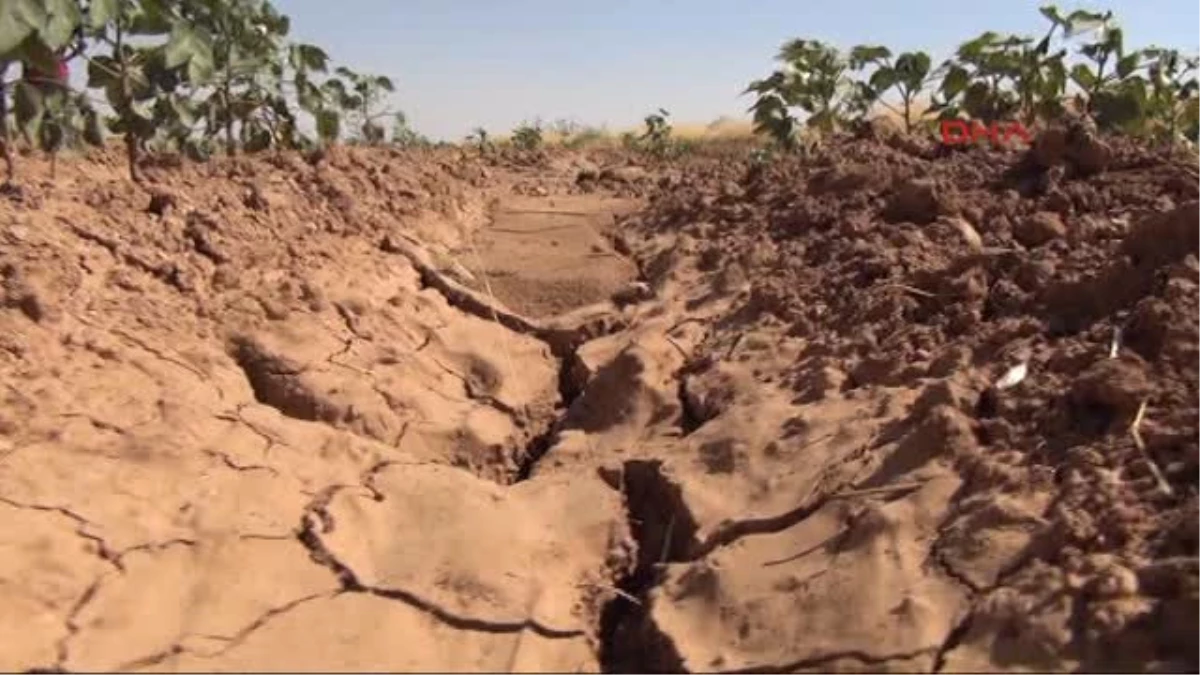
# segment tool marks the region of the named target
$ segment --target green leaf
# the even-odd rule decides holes
[[[1146,116],[1144,89],[1140,89],[1136,86],[1127,86],[1118,91],[1102,91],[1097,93],[1090,102],[1090,107],[1094,113],[1097,124],[1103,129],[1129,129]]]
[[[157,94],[156,88],[152,83],[144,65],[131,64],[126,66],[126,74],[128,81],[128,91],[133,101],[143,102],[153,99]]]
[[[927,53],[921,52],[906,52],[897,57],[895,64],[895,69],[900,76],[907,81],[911,79],[922,80],[929,75],[932,65],[931,57]]]
[[[136,7],[137,11],[133,13],[128,32],[135,35],[152,36],[164,35],[171,32],[176,21],[165,4],[166,0],[139,0]],[[128,4],[130,0],[120,0],[123,7],[122,14],[135,7]]]
[[[891,52],[886,46],[870,45],[861,45],[852,48],[850,55],[850,64],[853,69],[858,69],[869,63],[880,63],[891,57]]]
[[[1099,13],[1082,10],[1075,10],[1066,18],[1064,24],[1066,37],[1072,37],[1104,27],[1112,19],[1112,12]]]
[[[20,55],[23,65],[27,68],[31,66],[44,73],[56,73],[59,61],[56,51],[40,39],[30,38],[22,46]]]
[[[340,134],[340,117],[336,111],[326,109],[317,111],[315,115],[316,124],[319,137],[324,142],[332,142],[336,141]]]
[[[297,100],[302,109],[312,112],[319,110],[324,104],[325,98],[323,90],[305,78],[296,77],[296,82]]]
[[[30,139],[36,139],[38,135],[38,128],[45,114],[44,98],[40,90],[22,80],[15,85],[13,92],[14,116],[18,129]]]
[[[185,65],[193,58],[207,53],[211,59],[210,47],[197,31],[187,24],[181,23],[174,26],[169,39],[164,48],[165,64],[167,68],[175,68]]]
[[[1082,88],[1089,91],[1095,86],[1096,80],[1096,76],[1090,68],[1085,64],[1077,64],[1071,68],[1071,79]]]
[[[88,88],[104,88],[119,81],[119,65],[111,56],[94,56],[88,62],[87,71],[88,77],[87,84]]]
[[[982,82],[976,82],[966,88],[963,98],[962,107],[972,117],[988,121],[996,121],[998,102],[989,86]]]
[[[1044,81],[1048,88],[1044,94],[1049,97],[1058,97],[1063,93],[1068,79],[1068,75],[1065,64],[1062,60],[1055,60],[1045,64],[1045,72],[1043,73]]]
[[[42,27],[46,21],[46,14],[41,3],[36,0],[3,0],[0,4],[0,61],[13,60],[13,55],[27,38]]]
[[[109,23],[115,20],[119,17],[121,0],[90,0],[88,15],[88,27],[93,30],[98,30],[104,27]]]
[[[39,32],[40,37],[50,49],[57,50],[68,44],[73,38],[76,30],[80,25],[82,18],[78,4],[73,0],[43,0],[47,13],[47,19]]]
[[[894,66],[898,82],[903,83],[905,90],[910,93],[919,91],[924,87],[929,76],[932,65],[929,55],[923,52],[904,53],[897,57]]]
[[[941,85],[941,93],[948,99],[953,99],[966,89],[970,83],[970,77],[968,72],[960,66],[955,65],[949,69]]]
[[[178,114],[169,97],[160,97],[154,101],[152,117],[159,126],[170,126],[180,122]]]
[[[157,127],[152,117],[143,114],[131,107],[119,113],[117,118],[110,120],[109,127],[113,133],[124,135],[128,134],[136,138],[152,138]]]
[[[292,67],[298,69],[302,68],[315,71],[322,72],[326,71],[329,60],[328,54],[323,50],[315,45],[307,44],[297,44],[292,46]]]
[[[192,58],[188,61],[187,72],[188,82],[194,84],[200,84],[208,82],[213,79],[215,72],[214,65],[211,57],[197,56]]]
[[[962,60],[970,62],[977,59],[985,53],[987,49],[995,45],[999,39],[999,35],[994,32],[988,31],[981,34],[975,38],[960,45],[956,52],[957,57]]]
[[[1119,55],[1124,53],[1124,46],[1123,31],[1118,27],[1110,27],[1104,36],[1102,44],[1110,51]]]
[[[1119,78],[1124,79],[1130,76],[1140,65],[1140,54],[1135,52],[1125,56],[1118,60],[1116,71]]]
[[[1066,21],[1059,11],[1057,7],[1053,5],[1047,5],[1039,8],[1039,12],[1047,19],[1056,25],[1062,24]]]
[[[891,68],[884,67],[877,70],[873,73],[869,79],[870,87],[875,93],[881,93],[893,87],[898,81],[898,76],[896,71]]]

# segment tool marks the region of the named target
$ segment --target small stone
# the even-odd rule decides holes
[[[1034,247],[1042,245],[1054,239],[1066,236],[1067,229],[1060,215],[1053,212],[1043,211],[1017,222],[1012,234],[1020,243],[1028,247]]]
[[[962,218],[956,217],[943,217],[942,221],[953,227],[960,235],[970,248],[977,251],[983,249],[983,242],[981,236],[971,223]]]
[[[940,205],[939,198],[935,183],[928,179],[909,179],[897,185],[889,202],[885,214],[887,218],[893,222],[906,221],[919,224],[926,224],[934,221],[938,214]]]
[[[1110,598],[1129,597],[1137,594],[1139,587],[1137,574],[1131,570],[1122,566],[1113,564],[1099,574],[1095,579],[1092,585],[1092,589],[1096,596],[1102,598]]]

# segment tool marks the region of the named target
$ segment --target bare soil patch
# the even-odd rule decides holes
[[[1195,671],[1198,624],[1197,506],[1200,289],[1196,164],[1112,142],[1104,173],[1078,174],[1002,152],[953,152],[887,139],[837,141],[816,156],[761,166],[731,156],[646,168],[619,156],[483,160],[465,155],[336,149],[314,166],[288,154],[147,171],[148,190],[127,184],[114,157],[61,161],[53,184],[32,158],[22,164],[27,185],[0,198],[0,628],[4,670],[340,670],[787,672],[1082,670]]]

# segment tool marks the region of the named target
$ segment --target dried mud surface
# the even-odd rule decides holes
[[[0,200],[0,668],[11,671],[668,671],[679,672],[1197,670],[1199,572],[1197,559],[1198,232],[1196,165],[1126,146],[1039,148],[1028,157],[984,151],[944,153],[904,139],[840,140],[816,156],[759,168],[731,158],[694,158],[675,166],[638,167],[625,158],[550,154],[490,157],[341,148],[312,163],[290,155],[148,169],[149,189],[127,184],[117,155],[60,162],[55,182],[30,158],[23,187]],[[1025,379],[1003,390],[992,385],[1019,364]]]

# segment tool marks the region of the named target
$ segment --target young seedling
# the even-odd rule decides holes
[[[891,50],[884,46],[865,45],[856,47],[851,51],[850,64],[853,69],[860,70],[869,67],[874,68],[865,84],[860,90],[870,104],[878,103],[903,118],[906,133],[911,133],[915,124],[914,103],[930,81],[931,61],[929,55],[923,52],[906,52],[893,57]],[[894,88],[901,98],[899,108],[882,98]]]
[[[542,129],[540,123],[535,122],[533,123],[523,123],[514,130],[512,137],[512,143],[517,149],[525,151],[532,151],[541,148],[544,142]]]
[[[417,132],[409,126],[407,118],[403,112],[395,112],[393,119],[392,137],[391,141],[395,146],[403,148],[422,148],[432,146],[431,140]]]
[[[646,129],[638,140],[638,144],[655,157],[663,158],[670,154],[673,148],[671,136],[673,129],[668,120],[670,115],[667,110],[660,108],[657,112],[649,114],[644,120]]]
[[[1149,114],[1153,117],[1156,128],[1151,132],[1173,145],[1184,138],[1195,141],[1200,123],[1200,101],[1197,97],[1198,85],[1196,74],[1198,65],[1197,56],[1185,57],[1176,49],[1148,48],[1143,53],[1148,62],[1148,76],[1149,84],[1147,100]]]
[[[1044,6],[1039,11],[1051,24],[1041,39],[986,32],[960,46],[954,58],[942,65],[944,76],[932,108],[944,119],[966,116],[987,122],[1006,122],[1018,116],[1028,127],[1040,118],[1050,119],[1060,117],[1064,111],[1063,98],[1068,80],[1065,58],[1067,51],[1060,40],[1101,27],[1111,18],[1111,13],[1101,14],[1079,10],[1065,17],[1053,6]]]
[[[766,78],[752,82],[743,93],[754,93],[758,97],[752,107],[756,132],[768,134],[781,148],[792,149],[796,147],[796,132],[800,123],[790,113],[790,108],[798,108],[806,113],[805,126],[820,133],[828,133],[843,127],[852,117],[862,115],[869,105],[862,86],[850,77],[850,64],[834,47],[815,40],[795,39],[784,44],[776,58],[784,65]]]
[[[494,147],[487,130],[482,127],[477,127],[472,133],[467,136],[467,142],[476,145],[481,154],[488,154]]]
[[[369,145],[377,145],[385,139],[386,129],[377,121],[395,115],[395,111],[378,108],[386,95],[395,92],[395,86],[390,79],[384,76],[359,74],[344,67],[338,67],[334,72],[349,85],[348,90],[341,80],[332,80],[328,83],[328,91],[334,94],[339,106],[351,116],[361,141]]]
[[[795,117],[791,115],[785,95],[784,86],[785,74],[778,70],[766,79],[753,81],[743,93],[755,93],[758,97],[749,109],[753,116],[753,130],[756,134],[767,137],[775,147],[785,151],[792,151],[796,146],[796,132],[799,124]]]

